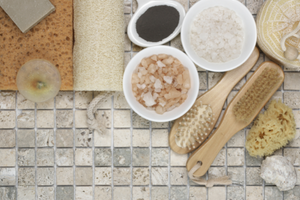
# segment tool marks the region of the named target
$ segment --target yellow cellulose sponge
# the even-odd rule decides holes
[[[266,156],[272,154],[276,150],[284,146],[291,140],[294,138],[296,131],[296,126],[294,116],[292,112],[292,109],[280,101],[273,100],[270,104],[268,108],[264,113],[259,115],[251,129],[247,137],[246,142],[246,148],[251,156]]]

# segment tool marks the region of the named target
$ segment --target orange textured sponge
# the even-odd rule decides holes
[[[73,90],[73,68],[72,59],[73,37],[73,27],[72,23],[73,13],[73,0],[50,0],[52,4],[56,7],[56,10],[28,32],[24,35],[6,13],[0,7],[0,90],[17,90],[16,81],[16,76],[20,67],[28,61],[34,59],[44,59],[49,61],[57,67],[62,77],[62,81],[61,90]]]
[[[247,137],[246,144],[246,148],[251,156],[265,156],[270,155],[276,150],[284,146],[291,140],[295,137],[296,129],[296,125],[293,113],[292,114],[292,109],[287,106],[281,102],[273,100],[270,104],[268,108],[264,113],[259,115],[249,133]]]

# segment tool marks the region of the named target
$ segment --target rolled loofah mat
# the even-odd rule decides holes
[[[271,155],[274,151],[284,146],[295,137],[296,129],[296,125],[292,109],[285,105],[284,103],[273,100],[270,104],[268,108],[264,113],[259,115],[255,121],[253,126],[249,132],[246,142],[246,148],[251,156],[261,156],[259,157]]]
[[[57,67],[60,73],[62,79],[61,90],[73,90],[73,70],[72,59],[73,37],[73,28],[72,21],[73,13],[72,0],[50,0],[52,4],[56,7],[56,10],[25,34],[23,34],[5,12],[0,7],[0,90],[17,90],[16,81],[16,76],[20,67],[28,61],[34,59],[44,59],[49,61]]]
[[[92,91],[122,91],[122,82],[124,67],[124,16],[123,12],[124,6],[124,0],[74,0],[74,22],[75,40],[73,56],[74,68],[74,90],[81,91],[81,90]]]

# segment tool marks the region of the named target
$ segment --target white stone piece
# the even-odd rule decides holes
[[[280,191],[286,191],[294,188],[294,187],[296,183],[296,173],[294,168],[292,164],[285,157],[281,156],[271,156],[273,157],[268,157],[262,162],[261,171],[261,178],[262,178],[268,183],[272,183],[276,185]]]

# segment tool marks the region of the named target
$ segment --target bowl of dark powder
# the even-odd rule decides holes
[[[185,16],[185,11],[182,5],[175,1],[169,1],[171,0],[163,1],[138,0],[139,7],[133,16],[127,28],[127,32],[130,39],[133,43],[139,46],[143,47],[147,47],[159,45],[166,43],[170,41],[180,33],[182,23]]]

